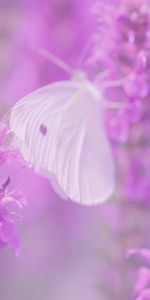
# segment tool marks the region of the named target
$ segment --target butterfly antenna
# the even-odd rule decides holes
[[[105,83],[103,85],[104,88],[118,87],[124,85],[130,78],[131,77],[128,76],[124,77],[120,79],[116,80],[108,81]]]
[[[18,169],[11,174],[10,176],[11,178],[15,176],[19,173],[21,172],[19,171],[21,171],[26,168],[27,168],[27,165],[24,165]]]
[[[9,175],[6,180],[5,180],[1,186],[1,188],[2,186],[5,190],[6,188],[9,184],[12,178],[25,168],[27,168],[27,165],[25,165],[21,167]]]
[[[103,70],[97,74],[94,80],[96,82],[97,81],[101,81],[110,77],[111,73],[110,70],[106,69]]]
[[[48,50],[42,47],[38,49],[38,53],[42,56],[49,60],[63,70],[68,74],[71,76],[72,76],[73,72],[72,68],[69,66],[59,58],[52,53]]]
[[[91,42],[91,37],[90,39],[86,44],[82,51],[77,64],[76,69],[77,70],[79,70],[81,67],[85,58],[90,46]]]
[[[4,190],[2,191],[6,190],[7,186],[10,184],[11,178],[9,175],[6,180],[1,184],[0,189],[0,190]]]

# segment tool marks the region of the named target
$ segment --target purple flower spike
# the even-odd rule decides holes
[[[91,55],[88,61],[92,68],[94,67],[99,75],[103,69],[109,71],[109,75],[102,80],[106,83],[105,99],[109,108],[109,103],[112,105],[106,113],[106,124],[109,136],[112,141],[113,151],[118,153],[121,159],[119,163],[120,172],[122,180],[122,194],[125,200],[141,203],[145,201],[145,205],[149,201],[150,187],[149,156],[148,152],[150,148],[150,90],[150,0],[113,0],[105,0],[107,1],[98,0],[93,8],[93,12],[97,19],[96,31],[94,33]],[[122,151],[126,152],[127,164],[122,160],[125,155]],[[116,81],[120,84],[112,86],[108,84]],[[113,102],[118,107],[113,108]],[[123,150],[121,143],[125,144]],[[137,170],[135,173],[135,165]]]
[[[8,245],[15,253],[17,255],[21,254],[20,253],[21,248],[20,239],[19,235],[15,227],[14,220],[15,217],[21,219],[21,214],[23,209],[26,205],[26,201],[24,196],[21,191],[17,190],[14,190],[10,192],[7,192],[7,188],[10,182],[11,178],[9,176],[0,186],[0,248],[2,248]],[[22,160],[20,153],[18,149],[14,149],[5,145],[5,138],[6,140],[8,133],[9,135],[9,130],[5,124],[0,124],[0,166],[1,166],[6,162],[12,160]],[[19,209],[19,214],[18,212]]]
[[[23,192],[21,192],[17,190],[7,193],[7,187],[10,181],[10,177],[9,176],[5,182],[1,184],[0,189],[0,248],[2,248],[7,245],[14,251],[16,255],[19,255],[20,253],[21,248],[19,235],[15,228],[13,217],[14,215],[21,217],[20,213],[18,215],[18,208],[20,212],[26,206],[26,201],[22,193]]]

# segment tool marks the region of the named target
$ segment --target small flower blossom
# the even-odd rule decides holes
[[[6,140],[9,134],[9,130],[8,128],[4,123],[0,124],[0,166],[4,165],[3,164],[12,160],[18,160],[22,159],[19,149],[15,149],[10,146],[5,146],[5,138]]]
[[[0,186],[0,248],[2,248],[7,245],[11,247],[11,249],[17,254],[15,255],[19,255],[21,247],[19,235],[15,227],[14,222],[14,218],[15,216],[20,218],[21,214],[20,213],[26,205],[26,201],[21,191],[17,190],[14,190],[10,192],[7,192],[7,188],[10,182],[10,177],[8,177]],[[5,144],[5,138],[6,140],[9,134],[9,130],[6,125],[2,123],[1,125],[0,123],[0,166],[1,166],[5,163],[10,160],[14,160],[22,158],[18,150],[10,147],[6,147]],[[18,212],[18,208],[20,212],[19,213]]]
[[[137,300],[149,300],[150,298],[150,250],[145,248],[140,248],[142,249],[129,249],[127,252],[127,257],[129,258],[136,257],[140,263],[140,260],[142,260],[142,266],[138,269],[136,277],[136,281],[134,287],[133,294],[135,295],[134,299]],[[144,265],[146,266],[143,266]]]
[[[13,218],[14,216],[21,217],[21,214],[17,212],[18,208],[21,213],[22,209],[26,206],[26,201],[21,191],[16,190],[9,192],[7,192],[7,187],[10,182],[10,178],[9,176],[5,182],[1,184],[0,189],[0,248],[1,248],[7,245],[17,254],[15,255],[19,255],[21,247],[20,244],[20,240],[19,235],[16,230],[15,227]]]
[[[150,298],[150,289],[145,289],[145,290],[141,292],[140,296],[139,296],[134,300],[149,300]]]

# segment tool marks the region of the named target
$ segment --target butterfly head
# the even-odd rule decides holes
[[[74,72],[72,79],[74,81],[81,82],[87,80],[87,78],[86,73],[81,70],[78,70]]]
[[[93,81],[90,81],[87,77],[86,73],[81,70],[77,70],[74,74],[72,80],[79,83],[80,84],[81,84],[82,91],[84,89],[86,91],[91,93],[94,97],[94,99],[99,99],[100,97],[100,92],[96,86],[96,85],[91,82]]]

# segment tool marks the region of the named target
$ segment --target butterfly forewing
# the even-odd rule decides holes
[[[10,128],[14,133],[12,144],[20,148],[23,156],[27,162],[33,166],[36,171],[50,179],[56,190],[62,191],[69,198],[80,203],[88,205],[101,202],[107,199],[114,189],[114,169],[112,156],[110,146],[105,132],[103,118],[103,108],[100,101],[96,101],[94,92],[88,88],[88,84],[84,85],[82,83],[71,81],[64,81],[52,84],[34,92],[21,100],[15,105],[10,114],[9,123]]]

